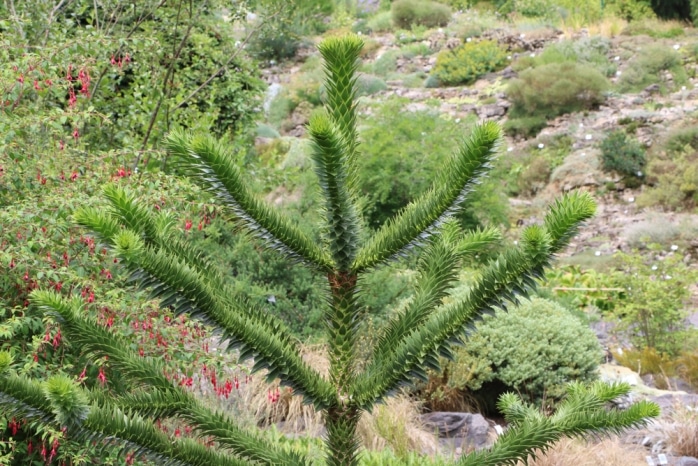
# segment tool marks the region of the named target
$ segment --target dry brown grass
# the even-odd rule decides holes
[[[420,406],[406,395],[400,395],[387,400],[385,404],[376,406],[372,413],[364,413],[358,427],[358,434],[366,448],[370,450],[381,450],[389,446],[399,455],[406,454],[410,451],[427,452],[435,452],[439,442],[434,435],[424,429],[420,422]],[[321,435],[324,430],[322,416],[310,405],[303,404],[303,397],[293,396],[291,392],[283,387],[279,388],[279,399],[275,402],[270,402],[269,393],[276,393],[277,383],[267,384],[262,373],[254,377],[245,387],[241,387],[240,394],[244,398],[239,405],[253,416],[259,426],[276,425],[281,432],[314,436]],[[303,347],[303,357],[308,364],[326,377],[329,367],[324,346],[315,345]]]
[[[576,23],[569,21],[561,27],[565,37],[569,39],[577,36],[584,28],[588,33],[588,37],[599,36],[609,38],[613,38],[620,35],[629,23],[623,19],[611,16],[608,16],[595,23],[590,24]]]
[[[671,422],[665,423],[663,428],[667,438],[670,451],[677,456],[685,456],[698,457],[698,408],[683,407],[682,409],[678,409],[672,416]]]
[[[645,458],[646,454],[644,449],[640,446],[636,445],[622,444],[616,436],[596,442],[584,442],[579,440],[565,439],[560,441],[544,455],[540,456],[534,460],[528,462],[528,466],[639,466],[647,464]],[[521,466],[524,463],[517,463]]]

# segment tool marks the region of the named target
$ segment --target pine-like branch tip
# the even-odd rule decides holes
[[[57,420],[62,426],[70,425],[74,423],[78,423],[86,419],[89,413],[89,404],[88,400],[84,394],[74,381],[65,375],[56,375],[51,377],[45,382],[43,387],[46,398],[50,401]]]
[[[114,237],[114,243],[116,254],[128,260],[136,258],[144,246],[140,237],[134,232],[130,230],[123,230]]]
[[[327,66],[331,66],[338,63],[336,62],[345,63],[353,57],[354,60],[358,59],[359,55],[365,44],[363,40],[358,36],[354,34],[350,34],[342,37],[331,37],[324,40],[318,45],[318,49],[323,58],[326,62]]]

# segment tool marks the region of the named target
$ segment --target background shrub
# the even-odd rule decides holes
[[[358,172],[365,198],[364,205],[365,218],[371,227],[378,227],[428,188],[430,180],[452,152],[443,144],[443,140],[456,140],[469,134],[474,119],[458,122],[440,117],[432,111],[405,111],[405,100],[393,99],[371,111],[372,115],[360,125],[359,132],[362,143],[362,156],[358,163]],[[498,186],[498,181],[491,177],[482,182],[468,198],[465,209],[459,216],[464,227],[470,228],[483,224],[499,224],[507,222],[507,199]]]
[[[666,46],[659,44],[652,44],[643,48],[631,59],[619,80],[618,87],[621,92],[637,92],[652,84],[656,83],[665,86],[660,73],[664,71],[670,71],[673,75],[674,79],[674,83],[679,85],[685,83],[687,79],[686,73],[682,66],[682,57],[678,52]]]
[[[571,62],[553,63],[526,70],[520,73],[519,78],[512,80],[508,86],[507,93],[513,104],[510,110],[510,118],[528,117],[551,118],[564,114],[594,108],[604,101],[605,97],[604,92],[610,87],[607,79],[597,70],[589,66]]]
[[[601,150],[602,166],[605,171],[614,171],[631,179],[644,179],[644,169],[646,162],[645,150],[637,140],[631,137],[623,130],[617,130],[610,133],[601,143]]]
[[[651,152],[647,170],[647,182],[651,187],[640,195],[638,200],[641,205],[660,205],[671,209],[692,208],[698,203],[698,128],[688,126],[671,132],[664,141],[656,145]]]
[[[628,21],[634,21],[644,19],[651,19],[656,18],[656,16],[649,1],[643,0],[612,0],[606,4],[606,12]]]
[[[513,390],[523,394],[532,400],[541,401],[543,397],[556,398],[563,395],[565,383],[575,380],[587,381],[595,378],[597,368],[602,356],[601,348],[593,332],[583,323],[556,302],[540,298],[534,298],[529,301],[523,301],[520,306],[488,316],[476,326],[476,331],[457,355],[451,366],[451,384],[466,387],[477,394],[496,396],[490,389],[498,394],[502,391]]]
[[[465,43],[453,50],[442,51],[438,56],[433,72],[440,83],[447,85],[469,84],[485,74],[503,68],[507,62],[507,54],[495,41],[485,40],[486,41]]]
[[[450,20],[451,16],[451,11],[449,7],[440,3],[427,0],[398,0],[392,4],[391,12],[394,25],[400,28],[409,29],[413,26],[423,26],[429,28],[446,26]]]
[[[608,56],[611,44],[609,39],[598,36],[587,37],[577,40],[567,40],[549,45],[541,53],[534,56],[524,55],[512,64],[512,68],[517,71],[522,71],[528,68],[533,68],[552,63],[575,62],[592,66],[606,76],[614,75],[616,71],[616,66],[609,61]]]

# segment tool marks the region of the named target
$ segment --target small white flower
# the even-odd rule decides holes
[[[543,149],[545,146],[543,143],[539,143],[538,146],[539,149]]]
[[[651,268],[651,270],[655,271],[656,270],[659,268],[655,265],[654,264]]]
[[[581,127],[579,128],[582,128],[584,127],[584,124],[582,123],[581,122],[579,126]]]
[[[506,59],[511,60],[512,58],[512,56],[510,55],[506,57],[508,58]]]
[[[635,198],[631,196],[632,197],[628,198],[628,202],[632,203],[633,201],[634,203]]]
[[[438,31],[439,33],[443,33],[443,28],[439,28]]]
[[[513,147],[508,147],[507,150],[509,152],[513,151]]]
[[[520,33],[520,38],[522,38],[522,40],[525,36],[526,35],[522,33],[521,35]]]
[[[531,53],[530,56],[531,58],[535,58],[535,53]]]
[[[642,177],[643,176],[643,172],[642,171],[638,171],[637,174],[638,177]]]
[[[358,36],[361,36],[362,34],[361,30],[360,32],[359,30],[357,33]]]
[[[680,44],[675,44],[673,47],[674,50],[678,50],[680,48]]]
[[[586,155],[585,151],[584,153],[583,151],[581,154],[582,157],[585,157]]]
[[[471,42],[472,38],[468,37],[467,39],[466,37],[466,42]]]
[[[597,257],[601,255],[601,252],[600,251],[596,251],[595,253],[595,257],[596,255]]]
[[[455,123],[460,123],[461,119],[459,118],[457,118],[453,121],[455,121]]]
[[[514,245],[518,245],[518,241],[516,239],[514,242]]]
[[[683,91],[687,90],[686,89],[686,86],[682,86],[681,89]]]
[[[672,276],[668,275],[664,275],[666,276],[664,277],[667,281],[668,280],[672,279]]]
[[[585,140],[590,140],[592,139],[592,135],[590,134],[586,134],[585,136]]]
[[[675,251],[679,249],[680,248],[676,245],[671,245],[670,249],[673,251]]]
[[[620,57],[619,56],[615,56],[614,59],[615,61],[619,61],[620,59]]]
[[[621,71],[617,71],[616,74],[616,76],[620,76],[621,75]]]

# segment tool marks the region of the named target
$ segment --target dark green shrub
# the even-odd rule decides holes
[[[610,87],[607,79],[597,70],[589,66],[582,65],[572,62],[553,63],[524,71],[520,73],[519,78],[512,80],[507,89],[507,93],[513,104],[509,115],[514,118],[527,117],[552,118],[567,113],[595,108],[605,100],[604,92]]]
[[[645,0],[614,0],[607,3],[606,10],[607,14],[612,14],[627,21],[635,21],[643,19],[651,19],[656,17],[656,16],[649,1]]]
[[[540,402],[544,398],[559,398],[562,394],[566,383],[575,380],[586,381],[595,379],[597,368],[602,356],[601,348],[593,331],[556,302],[540,298],[534,298],[529,301],[523,301],[519,307],[497,312],[492,316],[487,316],[476,326],[476,330],[452,363],[450,383],[476,392],[486,387],[519,392],[531,400]],[[497,396],[490,392],[486,397]]]
[[[427,182],[450,155],[450,150],[443,144],[443,140],[456,140],[468,134],[472,127],[472,120],[459,122],[444,119],[429,111],[405,111],[405,101],[394,99],[375,109],[372,114],[360,127],[360,139],[367,142],[361,145],[363,154],[357,162],[357,174],[362,183],[364,199],[363,207],[368,225],[376,229],[425,191],[429,187]],[[498,224],[507,222],[507,203],[497,180],[488,180],[480,184],[468,198],[464,212],[459,215],[460,223],[468,229],[483,224]]]
[[[392,16],[393,22],[398,28],[409,29],[413,26],[423,26],[429,28],[446,26],[450,20],[451,16],[451,11],[449,7],[440,3],[427,0],[398,0],[391,5]]]
[[[631,137],[623,130],[617,130],[610,133],[601,143],[601,147],[602,166],[605,171],[613,171],[630,178],[638,178],[642,179],[645,176],[643,171],[646,164],[646,159],[645,150],[637,140]]]
[[[445,50],[438,55],[433,73],[442,84],[449,85],[469,84],[485,74],[503,68],[507,62],[507,54],[495,41],[485,40],[486,41],[465,43],[453,50]]]

